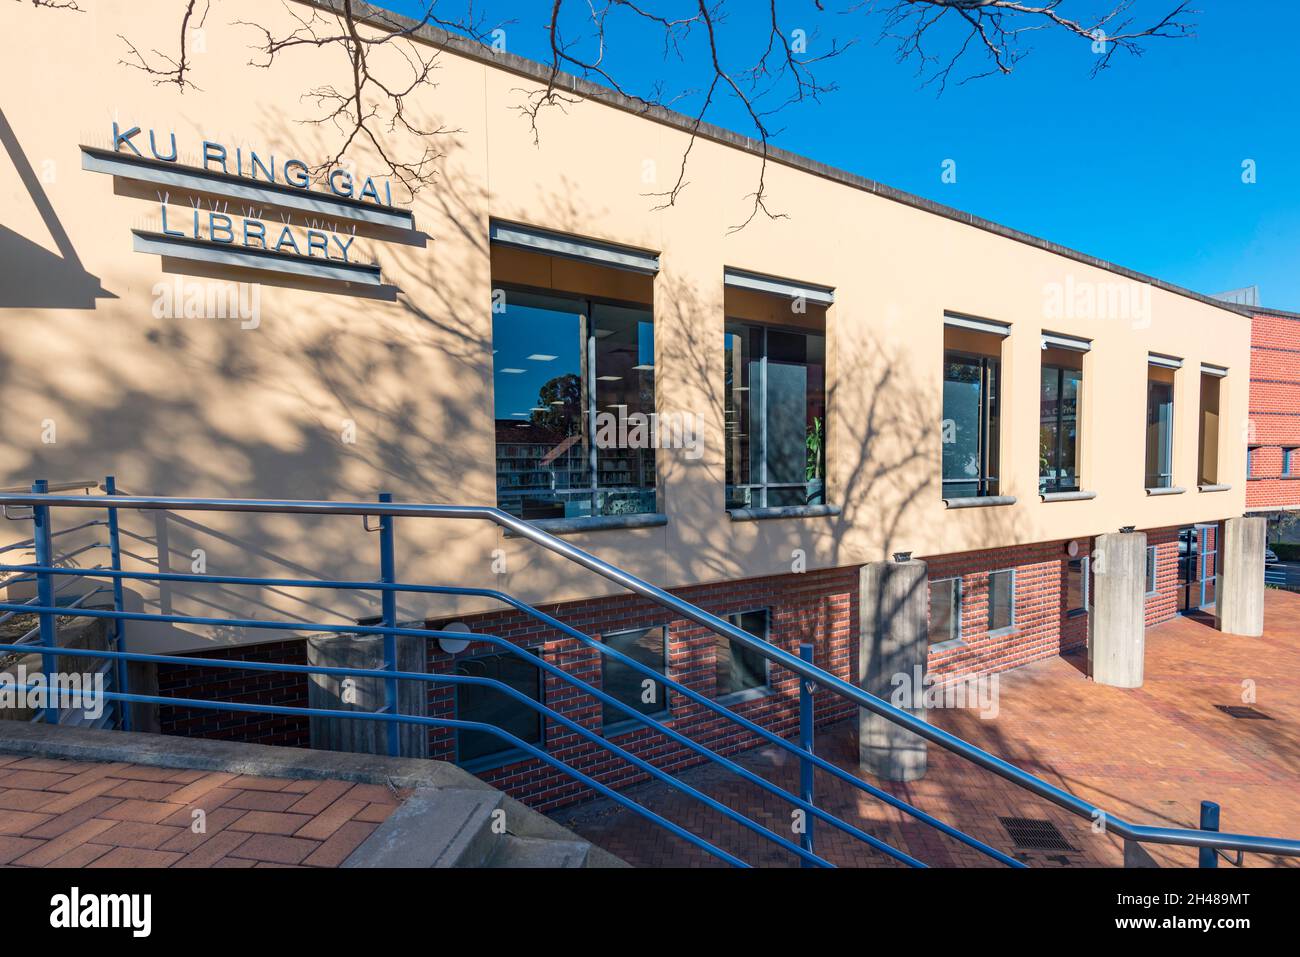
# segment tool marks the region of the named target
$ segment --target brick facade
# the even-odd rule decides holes
[[[1300,452],[1292,459],[1296,476],[1283,476],[1284,449],[1300,449],[1300,315],[1285,313],[1259,313],[1252,317],[1252,335],[1249,444],[1253,448],[1251,475],[1247,481],[1247,507],[1253,511],[1300,508]]]
[[[930,652],[929,671],[942,680],[1007,670],[1041,659],[1087,647],[1088,614],[1069,614],[1066,540],[928,558],[931,581],[961,577],[962,645]],[[720,616],[766,608],[769,641],[795,655],[802,641],[813,643],[815,663],[850,682],[857,677],[859,568],[845,568],[679,589],[678,596]],[[716,639],[707,629],[671,617],[655,604],[633,596],[613,596],[540,609],[592,638],[640,628],[666,627],[667,675],[709,699],[716,698]],[[307,706],[307,678],[302,675],[160,666],[159,684],[162,695]],[[547,662],[596,687],[602,686],[602,657],[597,650],[520,612],[509,610],[461,618],[474,633],[495,635],[537,653]],[[306,718],[166,707],[160,709],[163,732],[304,747],[310,744]],[[482,779],[544,811],[591,797],[590,789],[540,759],[488,762],[474,770]],[[622,788],[644,781],[648,775],[552,720],[542,731],[547,752],[611,787]],[[665,724],[698,743],[726,756],[756,746],[762,739],[694,702],[670,691]],[[768,691],[726,706],[776,734],[794,738],[798,728],[798,684],[792,674],[773,666]],[[1157,590],[1146,602],[1148,626],[1172,618],[1179,609],[1178,528],[1148,531],[1148,541],[1157,547]],[[643,727],[614,733],[611,741],[658,767],[675,771],[704,761],[699,755]],[[553,675],[543,674],[544,704],[598,735],[603,732],[602,703]],[[989,574],[1014,568],[1015,623],[1011,632],[993,637],[987,628]],[[226,651],[205,652],[205,656],[305,664],[305,641],[293,639]],[[454,674],[457,662],[495,652],[492,643],[476,642],[454,656],[429,642],[428,669],[431,674]],[[456,719],[456,686],[431,684],[428,713],[434,717]],[[852,716],[853,708],[828,693],[816,696],[816,722],[823,726]],[[456,731],[437,727],[430,731],[430,758],[456,761]],[[1091,539],[1079,538],[1079,557],[1088,558]]]

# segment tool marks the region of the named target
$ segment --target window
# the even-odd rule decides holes
[[[1287,448],[1283,450],[1283,456],[1282,475],[1285,477],[1295,477],[1300,475],[1300,471],[1297,470],[1297,454],[1300,450],[1296,448]]]
[[[607,655],[602,655],[602,687],[605,692],[641,714],[653,715],[667,712],[667,692],[664,684]],[[661,674],[665,674],[666,660],[665,628],[660,626],[606,635],[603,640],[606,646]],[[608,704],[603,704],[603,721],[606,728],[634,720],[629,714]]]
[[[1040,377],[1040,441],[1039,492],[1077,491],[1080,487],[1078,469],[1080,391],[1084,372],[1076,365],[1065,365],[1069,360],[1062,349],[1045,351]]]
[[[1247,477],[1257,477],[1256,466],[1256,462],[1258,447],[1248,447],[1247,454]]]
[[[726,326],[724,411],[725,439],[726,499],[728,508],[762,508],[824,504],[826,411],[824,334],[728,321]]]
[[[991,496],[998,494],[998,481],[1000,362],[997,358],[945,349],[944,360],[942,485],[944,498]]]
[[[929,616],[929,643],[932,645],[961,640],[961,580],[956,578],[930,582],[929,599],[930,603]]]
[[[1151,366],[1149,371],[1147,405],[1146,465],[1145,486],[1151,489],[1172,487],[1174,400],[1173,370]]]
[[[1009,569],[991,573],[989,577],[988,590],[988,630],[990,634],[1000,634],[1012,631],[1015,625],[1015,570]]]
[[[542,742],[542,718],[540,713],[494,688],[479,685],[457,684],[456,689],[456,713],[459,720],[480,722],[495,726],[530,744],[536,745]],[[504,653],[456,660],[455,674],[497,680],[539,702],[542,698],[541,674],[535,666],[514,654]],[[508,741],[488,732],[463,730],[457,733],[458,761],[463,764],[473,764],[518,752]]]
[[[1147,548],[1145,593],[1149,596],[1155,594],[1157,589],[1157,546],[1150,544]]]
[[[1216,485],[1219,480],[1218,462],[1221,377],[1214,375],[1202,373],[1201,378],[1200,413],[1200,429],[1198,455],[1198,483],[1202,485]]]
[[[1067,566],[1066,611],[1068,616],[1078,616],[1086,613],[1090,608],[1089,559],[1083,557],[1069,560]]]
[[[565,518],[654,512],[657,507],[653,427],[655,407],[653,319],[651,308],[505,288],[494,305],[493,334],[498,506],[524,519]]]
[[[715,695],[720,698],[731,695],[755,696],[766,691],[768,686],[768,659],[758,653],[719,635],[717,639],[715,665],[716,690]],[[727,619],[732,625],[767,641],[769,618],[768,610],[758,610],[738,614],[728,615]]]

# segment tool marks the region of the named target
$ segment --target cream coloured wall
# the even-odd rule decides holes
[[[0,6],[0,30],[47,40],[11,48],[2,64],[7,153],[1,157],[5,290],[21,278],[26,304],[0,309],[1,485],[115,474],[126,491],[161,495],[368,499],[383,488],[408,501],[495,505],[488,218],[495,217],[661,252],[661,272],[653,281],[658,409],[705,415],[704,457],[666,450],[657,456],[666,527],[576,535],[575,543],[662,586],[789,572],[797,550],[812,568],[874,561],[896,551],[933,554],[1225,518],[1242,513],[1250,319],[1161,288],[1143,287],[1150,304],[1139,316],[1100,318],[1054,310],[1055,291],[1136,287],[1127,278],[789,166],[767,166],[770,204],[786,218],[743,222],[760,160],[735,148],[702,139],[691,148],[688,185],[673,209],[645,194],[670,187],[689,139],[683,131],[586,99],[543,114],[539,146],[517,108],[535,81],[447,51],[441,54],[436,84],[408,106],[427,124],[448,126],[438,181],[411,200],[426,246],[360,240],[400,292],[395,302],[264,283],[257,329],[226,320],[156,318],[157,283],[175,281],[155,256],[132,252],[129,227],[156,222],[157,200],[116,193],[112,177],[81,170],[79,144],[106,145],[113,122],[175,132],[188,163],[205,137],[317,161],[332,154],[334,130],[295,122],[313,110],[299,98],[309,84],[346,83],[346,62],[334,52],[291,50],[267,71],[246,67],[252,34],[238,19],[292,29],[284,10],[252,0],[225,0],[209,18],[191,89],[182,94],[120,64],[119,33],[144,50],[174,43],[175,0],[115,4],[88,0],[84,16],[12,5]],[[722,352],[725,266],[835,287],[837,303],[827,311],[829,367],[828,500],[843,507],[840,517],[732,523],[723,511]],[[184,570],[202,547],[210,571],[374,578],[377,542],[352,519],[258,519],[193,514],[128,518],[136,560]],[[1011,323],[1004,349],[1002,492],[1018,497],[1014,507],[945,510],[939,488],[943,315],[947,310]],[[486,526],[399,521],[399,571],[404,580],[497,587],[536,602],[604,593],[604,583]],[[1091,338],[1084,389],[1083,464],[1093,501],[1043,504],[1037,494],[1039,334],[1045,330]],[[1175,480],[1186,494],[1149,498],[1142,487],[1147,352],[1183,357],[1176,388]],[[134,587],[132,600],[147,607],[318,617],[322,606],[347,615],[373,613],[369,598]],[[1196,491],[1200,362],[1228,366],[1221,397],[1220,479],[1230,492]],[[150,636],[170,648],[249,639],[253,633],[179,630]],[[450,610],[418,599],[402,601],[406,617]],[[348,154],[362,173],[379,165],[361,145]]]

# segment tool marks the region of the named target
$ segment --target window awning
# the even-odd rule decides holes
[[[816,304],[830,306],[834,301],[834,288],[759,274],[733,268],[724,267],[724,284],[728,286],[776,295],[791,299],[802,299]]]
[[[1042,345],[1043,349],[1054,348],[1078,352],[1089,352],[1091,348],[1091,340],[1078,337],[1044,331],[1042,335]]]
[[[492,220],[490,224],[490,241],[495,244],[646,274],[656,274],[659,269],[659,258],[657,254],[630,247],[583,238],[533,227]]]
[[[1225,377],[1228,373],[1228,368],[1214,364],[1202,362],[1201,367],[1202,373],[1208,375],[1216,377]]]
[[[944,316],[944,324],[948,327],[959,328],[1004,337],[1010,336],[1011,327],[1009,323],[946,312]]]
[[[1149,353],[1148,358],[1149,364],[1165,368],[1174,369],[1180,369],[1183,364],[1183,360],[1179,358],[1155,353]]]

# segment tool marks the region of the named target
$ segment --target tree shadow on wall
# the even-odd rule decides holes
[[[93,309],[97,299],[117,297],[103,288],[98,278],[85,270],[36,173],[19,143],[4,113],[0,110],[0,139],[26,192],[37,209],[46,228],[58,251],[54,253],[0,223],[0,308],[54,308]]]

